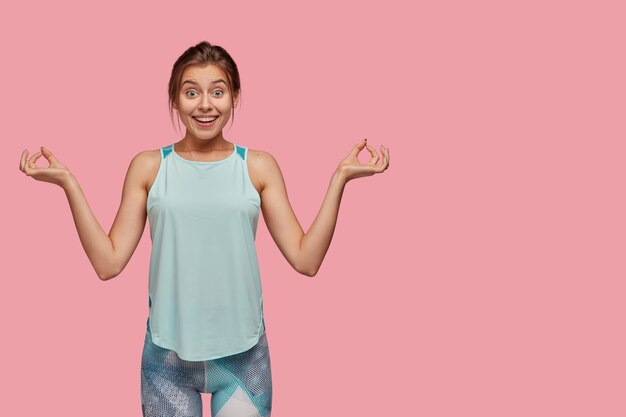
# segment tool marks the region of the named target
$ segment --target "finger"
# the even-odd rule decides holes
[[[371,147],[370,145],[366,145],[368,150],[370,153],[372,157],[369,163],[375,165],[378,163],[380,157],[379,156],[375,148]]]
[[[38,156],[36,152],[28,159],[25,158],[23,167],[23,171],[26,175],[31,176],[32,176],[37,172],[39,168],[37,167],[35,162],[36,160],[40,155]],[[35,158],[34,160],[32,159]]]
[[[376,173],[380,173],[384,171],[388,168],[388,160],[385,148],[382,145],[381,147],[382,161],[380,165],[376,165],[374,168],[374,172]]]
[[[383,158],[382,171],[380,172],[383,172],[388,169],[389,165],[389,160],[388,155],[386,152]]]
[[[44,157],[51,163],[58,161],[56,159],[56,158],[52,152],[48,149],[42,146],[41,149],[41,151]]]
[[[389,166],[390,158],[389,153],[389,149],[381,145],[381,148],[384,150],[384,154],[386,159],[386,168],[390,167]]]
[[[28,161],[27,166],[30,168],[37,168],[36,161],[42,156],[42,152],[40,151],[31,156],[31,157]]]
[[[19,167],[20,171],[24,172],[24,167],[26,160],[28,156],[28,151],[26,148],[22,153],[20,158],[20,162]]]
[[[363,149],[365,147],[367,143],[367,139],[363,139],[362,141],[355,145],[352,149],[350,153],[350,155],[356,157]]]
[[[384,154],[383,154],[381,159],[381,163],[374,166],[374,170],[376,174],[377,173],[383,172],[386,166],[386,158]]]

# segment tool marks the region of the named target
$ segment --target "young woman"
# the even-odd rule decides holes
[[[152,242],[149,276],[149,313],[141,369],[141,395],[143,416],[202,416],[201,393],[212,393],[211,410],[214,417],[270,416],[272,389],[270,360],[263,313],[261,286],[254,242],[260,209],[271,236],[290,265],[301,274],[312,276],[316,274],[330,245],[344,187],[349,180],[383,172],[389,167],[389,150],[381,146],[381,155],[363,139],[336,168],[318,214],[309,230],[305,234],[292,209],[279,166],[270,153],[245,147],[226,140],[223,130],[237,105],[240,93],[240,81],[237,66],[229,54],[221,47],[202,42],[186,50],[174,64],[169,83],[170,112],[176,111],[186,130],[185,136],[177,142],[159,149],[141,152],[132,159],[125,179],[119,211],[107,236],[92,213],[76,178],[49,150],[43,147],[29,158],[27,149],[21,155],[20,170],[34,179],[59,185],[65,191],[82,245],[99,278],[107,280],[119,275],[136,249],[148,217]],[[366,165],[358,162],[358,155],[365,147],[371,153],[371,159]],[[42,156],[49,161],[49,167],[36,167],[36,160]]]

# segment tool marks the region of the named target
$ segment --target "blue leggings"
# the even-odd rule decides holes
[[[258,343],[247,351],[218,359],[202,361],[188,361],[180,359],[174,351],[163,348],[154,344],[149,332],[147,331],[142,355],[141,374],[141,388],[142,410],[144,417],[202,417],[202,408],[201,393],[211,393],[211,416],[216,417],[265,417],[271,414],[272,391],[271,370],[268,345],[265,332],[261,337]]]

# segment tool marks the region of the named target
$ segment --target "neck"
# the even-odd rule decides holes
[[[232,144],[225,139],[221,134],[215,138],[209,139],[199,139],[188,132],[176,145],[177,151],[196,151],[200,152],[223,151],[232,149]]]

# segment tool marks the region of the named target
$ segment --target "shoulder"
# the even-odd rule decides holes
[[[130,169],[138,170],[143,171],[148,171],[152,170],[160,165],[160,161],[161,157],[159,148],[155,150],[148,150],[142,151],[136,154],[132,159],[130,163]]]
[[[277,161],[272,154],[266,151],[248,148],[248,157],[249,163],[262,167],[264,166],[277,165]]]
[[[248,166],[251,173],[255,178],[258,178],[260,185],[264,188],[267,183],[278,176],[281,176],[280,169],[277,161],[273,155],[266,151],[248,148]]]
[[[271,173],[275,171],[280,170],[278,163],[275,157],[270,153],[266,151],[259,150],[253,149],[248,149],[248,157],[249,167],[263,174],[266,173]]]
[[[259,162],[261,163],[266,162],[266,163],[271,160],[275,160],[273,155],[271,153],[258,149],[254,149],[248,148],[248,157],[251,163],[254,159],[254,162]]]
[[[128,171],[128,176],[131,176],[142,184],[147,189],[149,189],[153,182],[159,169],[161,157],[160,149],[154,150],[147,150],[139,152],[132,159]]]

